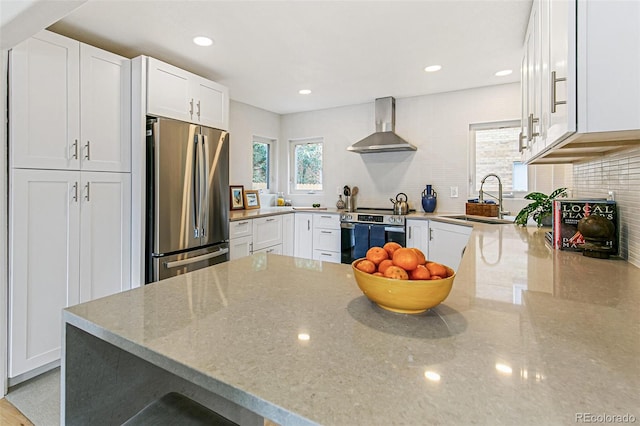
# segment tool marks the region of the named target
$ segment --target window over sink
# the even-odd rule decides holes
[[[520,133],[520,120],[474,124],[470,124],[470,194],[478,194],[482,178],[488,174],[494,173],[500,176],[504,192],[510,192],[519,195],[528,192],[528,178],[527,167],[521,160],[521,155],[518,150],[519,133]],[[498,181],[494,179],[488,179],[482,188],[486,191],[498,191]]]
[[[290,165],[289,170],[290,192],[299,194],[306,193],[310,194],[323,191],[323,138],[310,138],[308,139],[302,139],[290,140],[290,148],[289,157]]]

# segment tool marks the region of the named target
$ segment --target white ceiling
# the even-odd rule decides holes
[[[466,0],[383,1],[216,1],[89,0],[52,26],[51,30],[129,57],[149,55],[217,81],[229,87],[231,99],[281,114],[371,102],[378,97],[391,96],[401,98],[519,81],[521,49],[532,0]],[[207,35],[215,41],[212,47],[199,47],[191,43],[195,35]],[[435,73],[424,73],[424,66],[442,64],[442,70]],[[512,68],[513,74],[506,77],[495,77],[494,72]],[[312,89],[312,94],[304,96],[297,93],[301,89]]]

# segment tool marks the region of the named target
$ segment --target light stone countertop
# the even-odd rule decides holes
[[[368,425],[498,425],[563,425],[576,423],[577,416],[631,415],[640,422],[640,269],[624,261],[586,258],[579,253],[552,250],[544,241],[544,228],[475,224],[449,297],[440,305],[418,316],[387,312],[368,301],[355,284],[350,266],[261,253],[66,309],[65,321],[168,370],[186,377],[252,411],[281,424]],[[299,339],[305,333],[310,340]]]

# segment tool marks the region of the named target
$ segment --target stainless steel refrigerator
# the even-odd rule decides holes
[[[146,156],[146,259],[145,282],[149,283],[229,260],[228,240],[229,184],[229,135],[225,131],[165,118],[152,118],[147,119]]]

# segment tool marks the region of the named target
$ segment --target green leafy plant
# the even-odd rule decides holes
[[[549,195],[548,196],[539,192],[533,192],[528,194],[523,198],[534,201],[533,202],[524,207],[516,216],[515,223],[521,226],[526,226],[529,217],[532,217],[537,223],[539,227],[542,226],[543,217],[544,218],[553,214],[553,207],[552,202],[554,198],[565,197],[567,196],[567,188],[558,188]]]

